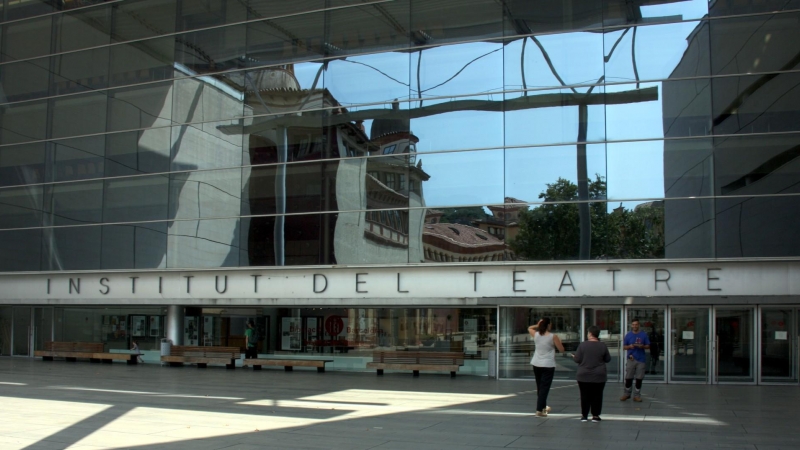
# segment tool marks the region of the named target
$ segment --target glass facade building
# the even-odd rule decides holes
[[[256,318],[262,331],[261,353],[337,354],[335,368],[360,370],[374,348],[433,348],[466,353],[464,372],[492,376],[530,378],[528,325],[546,314],[568,347],[583,340],[586,327],[598,324],[614,355],[611,373],[619,378],[621,337],[635,317],[661,342],[661,354],[652,354],[650,381],[683,382],[797,383],[800,233],[800,1],[740,0],[502,0],[25,0],[0,0],[0,281],[9,287],[0,299],[2,355],[30,355],[47,340],[104,342],[108,349],[129,349],[131,338],[155,352],[162,336],[194,345],[242,345],[246,318]],[[289,273],[313,279],[312,289],[231,295],[226,274],[257,273],[254,284]],[[608,293],[575,273],[582,268],[649,272],[652,296],[621,282]],[[414,295],[413,273],[438,273],[446,280],[456,269],[468,273],[476,295],[454,294],[451,279],[425,285],[425,296]],[[79,279],[125,279],[128,297],[109,300],[86,297]],[[384,270],[397,272],[396,294],[372,296],[359,275]],[[507,270],[509,293],[479,294],[478,274]],[[523,289],[523,274],[559,271],[552,294]],[[696,268],[704,273],[700,291],[673,289],[677,272]],[[328,280],[355,271],[353,296],[328,293]],[[738,288],[725,284],[727,271],[742,271],[765,282]],[[215,273],[214,291],[184,296],[203,273]],[[161,279],[186,276],[181,296],[164,294]],[[183,331],[168,330],[169,306],[182,307]],[[148,277],[158,277],[158,291],[149,296],[134,288]],[[51,279],[69,283],[65,294],[51,292]],[[345,325],[336,335],[325,327],[331,316]],[[574,368],[565,362],[559,376],[574,377]]]

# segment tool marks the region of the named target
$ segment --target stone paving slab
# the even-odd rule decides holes
[[[279,448],[302,449],[404,449],[425,450],[515,448],[557,449],[578,448],[629,450],[687,450],[691,449],[774,450],[800,448],[800,439],[791,420],[800,401],[798,386],[721,386],[645,384],[643,403],[620,402],[621,384],[607,385],[602,423],[579,422],[579,393],[575,382],[556,381],[548,402],[554,410],[547,419],[534,417],[535,392],[533,381],[498,381],[482,377],[437,375],[388,374],[378,378],[373,373],[260,371],[182,368],[141,365],[44,362],[34,359],[0,358],[0,448],[35,450],[67,449],[90,450],[125,448],[167,450],[190,449],[258,450]]]

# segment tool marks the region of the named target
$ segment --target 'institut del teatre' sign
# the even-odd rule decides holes
[[[600,264],[548,265],[541,264],[476,266],[468,265],[444,266],[281,268],[221,270],[122,272],[89,272],[38,274],[5,274],[0,277],[0,298],[11,301],[65,299],[102,300],[125,299],[195,299],[214,298],[245,299],[388,299],[408,297],[431,298],[518,297],[696,296],[743,295],[800,295],[800,262],[766,262],[757,263]]]

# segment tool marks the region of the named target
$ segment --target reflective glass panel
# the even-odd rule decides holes
[[[533,89],[566,85],[589,85],[601,82],[604,74],[603,59],[603,45],[604,37],[603,33],[581,32],[525,37],[506,42],[504,49],[504,84],[506,90]],[[579,92],[586,92],[586,88],[580,88]],[[527,95],[535,95],[534,91]],[[610,80],[609,75],[605,77]]]
[[[713,75],[726,74],[741,74],[795,69],[798,63],[796,55],[796,43],[800,36],[800,31],[797,25],[800,12],[770,15],[758,15],[710,21],[711,39],[711,66]]]
[[[504,142],[503,129],[504,116],[502,112],[503,106],[502,96],[498,94],[467,97],[458,97],[451,99],[438,99],[422,101],[412,101],[409,113],[411,117],[411,131],[418,140],[415,144],[416,150],[420,152],[482,148],[495,148],[502,147]]]
[[[699,19],[707,15],[710,1],[704,0],[667,1],[630,3],[623,0],[603,0],[604,14],[604,25],[613,26],[636,23],[669,22],[676,22],[684,20]]]
[[[43,188],[40,184],[39,186],[32,186],[0,189],[0,228],[14,228],[37,227],[42,224],[43,196]]]
[[[634,27],[615,30],[603,34],[605,66],[605,80],[612,82],[707,76],[709,75],[709,53],[708,22],[684,22],[676,23]]]
[[[0,147],[0,186],[8,186],[40,183],[44,181],[45,177],[45,144],[41,143],[15,146]]]
[[[42,229],[32,229],[29,230],[0,231],[0,271],[33,271],[40,270],[42,246]]]
[[[715,1],[709,8],[709,16],[723,16],[778,11],[800,9],[800,1],[796,0],[741,0],[737,1]]]
[[[505,145],[512,146],[543,145],[604,140],[607,126],[605,103],[618,104],[632,102],[650,101],[656,95],[650,91],[637,91],[612,95],[604,94],[604,86],[594,86],[587,88],[564,88],[557,90],[545,90],[506,94],[504,104]]]
[[[229,169],[229,170],[190,172],[175,173],[170,176],[169,214],[170,218],[184,219],[207,218],[221,218],[238,216],[240,211],[242,182],[240,169]]]
[[[623,338],[631,329],[630,325],[632,321],[638,320],[640,324],[640,331],[648,333],[648,337],[651,342],[651,347],[647,355],[647,361],[645,381],[665,381],[665,366],[667,357],[665,336],[668,336],[665,319],[666,313],[665,309],[657,308],[630,307],[626,309],[626,322],[628,325],[628,329],[623,331]],[[657,357],[654,353],[653,342],[657,342],[659,351]]]
[[[48,101],[41,101],[27,102],[6,106],[0,109],[0,139],[0,143],[5,144],[21,143],[26,142],[45,139],[47,135],[47,117]]]
[[[42,252],[42,270],[87,270],[100,269],[101,264],[102,226],[81,226],[79,227],[47,228],[42,230],[43,247]]]
[[[422,204],[432,208],[463,205],[487,205],[503,203],[504,189],[502,182],[504,176],[503,157],[503,150],[461,152],[425,154],[417,156],[417,165],[411,172],[419,175],[413,182],[421,182]]]
[[[551,321],[550,331],[559,337],[567,352],[563,353],[557,352],[555,356],[556,364],[555,379],[574,379],[577,369],[577,365],[568,354],[576,350],[581,340],[581,308],[536,307],[532,308],[509,307],[500,309],[500,323],[501,327],[498,348],[500,354],[499,358],[498,377],[503,378],[535,378],[530,362],[535,350],[533,336],[529,334],[528,327],[537,323],[541,318],[548,317]]]
[[[395,100],[404,100],[409,98],[410,74],[409,66],[410,62],[409,54],[397,52],[383,52],[373,54],[352,56],[330,61],[316,87],[324,86],[337,102],[345,106],[354,104],[388,102]],[[293,73],[300,87],[308,89],[314,87],[313,83],[317,71],[321,69],[320,63],[304,63],[295,65]]]
[[[794,308],[762,308],[761,313],[761,380],[767,382],[784,382],[797,383],[798,378],[797,343],[797,337],[793,335],[794,325],[796,318]]]
[[[167,208],[169,179],[166,175],[126,178],[105,180],[104,205],[103,219],[105,223],[117,222],[150,221],[167,219],[168,206]]]
[[[671,366],[672,370],[670,380],[677,381],[694,381],[705,382],[709,381],[709,351],[710,347],[709,308],[685,309],[672,308],[671,313],[671,328],[672,332],[671,353]]]
[[[172,123],[172,96],[173,82],[165,82],[109,91],[108,104],[108,120],[107,131],[124,131],[167,126]]]
[[[90,182],[64,183],[47,186],[45,193],[45,210],[48,214],[45,225],[71,225],[91,223],[98,223],[102,221],[103,199],[103,181],[92,181]]]
[[[118,225],[102,227],[102,269],[149,269],[166,267],[167,241],[167,222],[132,225]]]
[[[714,135],[731,134],[774,133],[800,130],[800,108],[797,103],[800,99],[800,91],[797,87],[800,82],[800,73],[784,73],[734,77],[716,78],[712,80],[713,104],[713,117]]]
[[[51,53],[52,16],[47,16],[8,24],[3,26],[4,38],[4,45],[2,57],[2,61],[4,62],[41,56]]]
[[[714,167],[716,195],[756,195],[795,192],[792,188],[800,182],[800,161],[797,157],[800,151],[800,134],[777,134],[767,135],[718,138],[714,140]]]
[[[52,126],[51,137],[56,138],[102,133],[106,130],[106,108],[108,99],[105,93],[98,94],[92,93],[77,96],[59,97],[51,100]]]
[[[567,31],[601,27],[603,23],[603,6],[601,0],[568,0],[561,2],[552,2],[545,0],[506,0],[505,31],[506,36],[559,31]]]
[[[110,177],[147,173],[164,172],[169,170],[171,128],[156,128],[140,131],[135,131],[123,133],[117,133],[106,135],[106,147],[105,176]]]
[[[716,256],[721,258],[732,257],[783,257],[800,255],[800,237],[795,231],[800,224],[800,216],[796,213],[800,208],[800,197],[796,186],[785,193],[796,194],[789,196],[778,196],[718,198],[715,203],[716,217]]]
[[[174,32],[177,22],[176,18],[177,2],[160,0],[142,0],[133,2],[121,2],[114,5],[112,11],[114,27],[112,37],[115,42],[120,42],[157,36]]]
[[[721,382],[754,382],[754,351],[753,340],[755,325],[753,309],[749,308],[736,309],[728,308],[716,308],[715,312],[716,328],[716,370],[717,380]]]
[[[708,78],[694,80],[677,80],[653,83],[606,86],[606,135],[609,140],[643,139],[669,137],[706,136],[711,134],[711,87]]]
[[[104,176],[104,150],[106,136],[101,135],[81,138],[66,139],[52,142],[48,146],[51,150],[49,158],[50,165],[48,175],[48,181],[69,181],[87,179],[100,178]]]
[[[170,222],[168,226],[166,268],[198,268],[233,267],[237,265],[239,257],[239,219],[221,219],[219,220],[187,220]]]

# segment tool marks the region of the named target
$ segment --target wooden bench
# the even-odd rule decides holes
[[[262,366],[283,366],[286,371],[292,371],[294,366],[305,367],[316,367],[318,372],[323,373],[325,372],[325,364],[334,360],[329,359],[324,360],[314,359],[245,359],[244,363],[252,366],[254,370],[261,370]]]
[[[75,362],[79,358],[84,359],[88,359],[92,362],[112,363],[115,360],[125,361],[129,364],[137,364],[139,355],[128,353],[114,353],[104,352],[104,343],[76,342],[55,342],[49,341],[44,343],[44,350],[38,350],[34,351],[34,357],[42,357],[43,361],[53,361],[54,357],[64,358],[70,362]]]
[[[464,363],[464,357],[463,353],[457,352],[431,352],[425,351],[421,352],[403,351],[385,351],[375,350],[373,353],[373,361],[367,364],[367,368],[373,368],[377,369],[377,375],[383,375],[384,369],[395,370],[412,370],[415,377],[419,376],[419,370],[440,371],[450,371],[451,377],[455,377],[456,373]]]
[[[223,364],[229,369],[235,369],[235,360],[239,359],[241,352],[239,347],[222,347],[180,346],[172,346],[170,352],[170,356],[161,356],[161,362],[167,362],[171,366],[177,366],[185,364],[195,364],[200,368],[206,368],[208,364]]]

